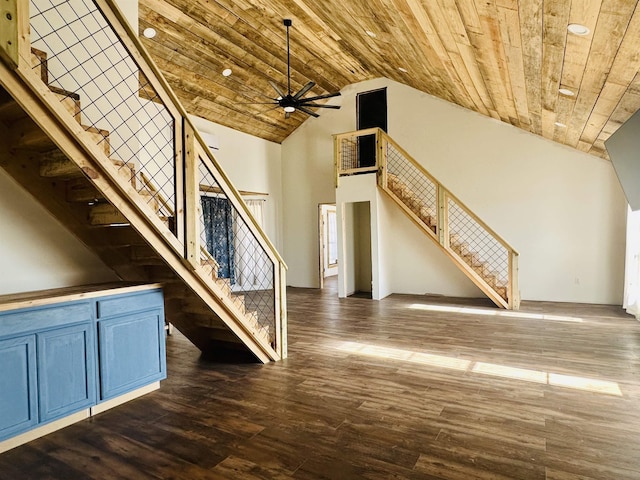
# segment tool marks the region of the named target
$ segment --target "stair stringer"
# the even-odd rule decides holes
[[[259,342],[249,328],[236,319],[243,315],[233,301],[225,296],[221,288],[213,282],[207,282],[194,272],[194,267],[179,253],[182,247],[169,229],[146,204],[135,201],[137,193],[132,185],[121,182],[117,167],[112,163],[101,148],[94,143],[91,137],[66,109],[32,69],[22,69],[12,70],[0,61],[0,83],[20,106],[51,140],[84,174],[108,201],[120,211],[142,238],[146,239],[151,247],[156,251],[184,285],[197,295],[241,342],[262,362],[279,359],[276,351],[270,346]],[[140,270],[126,266],[113,265],[109,263],[116,273],[127,280],[141,280],[145,277]],[[40,199],[39,192],[23,183],[21,174],[15,170],[18,166],[1,165],[9,174],[17,180],[48,209],[52,208]],[[199,327],[189,324],[187,319],[176,323],[182,323],[183,330],[194,331]],[[91,249],[87,236],[78,235],[78,230],[71,228],[72,232]],[[57,205],[51,213],[65,217],[63,205]],[[8,128],[5,138],[15,138],[18,132]],[[105,252],[95,252],[104,259]]]
[[[378,182],[378,188],[384,192],[416,226],[419,230],[423,232],[471,281],[498,306],[502,308],[509,309],[509,305],[501,296],[497,294],[489,284],[465,262],[460,259],[455,253],[450,251],[441,244],[439,238],[428,225],[423,222],[392,190]]]

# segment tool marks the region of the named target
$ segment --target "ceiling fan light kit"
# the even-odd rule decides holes
[[[316,85],[312,80],[305,85],[296,93],[292,95],[291,84],[290,49],[289,29],[292,25],[292,20],[284,18],[283,23],[286,28],[287,54],[287,89],[286,93],[282,91],[276,83],[269,81],[269,83],[277,95],[272,102],[263,102],[258,104],[269,105],[274,105],[274,108],[282,107],[285,113],[285,118],[289,118],[290,114],[296,111],[300,111],[315,118],[320,116],[310,108],[319,108],[340,109],[339,105],[329,105],[314,103],[319,100],[340,96],[341,92],[336,92],[327,94],[304,98],[304,95]]]

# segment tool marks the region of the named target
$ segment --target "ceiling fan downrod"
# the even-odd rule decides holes
[[[287,52],[287,68],[288,88],[287,93],[291,96],[291,86],[290,63],[290,50],[289,29],[292,25],[292,19],[284,19],[283,22],[286,29]]]

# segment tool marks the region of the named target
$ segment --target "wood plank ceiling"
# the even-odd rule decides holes
[[[152,26],[159,33],[155,38],[142,40],[189,112],[229,127],[280,143],[309,116],[298,112],[285,119],[280,108],[270,111],[267,105],[244,105],[249,102],[264,102],[275,96],[269,80],[286,87],[286,54],[283,18],[292,18],[291,43],[292,88],[295,92],[311,79],[318,84],[307,96],[325,94],[366,79],[386,77],[480,113],[588,153],[607,158],[603,141],[640,107],[640,10],[634,0],[140,0],[140,31]],[[574,22],[590,28],[588,36],[569,34],[567,27]],[[228,78],[220,74],[226,67],[234,71]],[[561,87],[573,91],[574,95],[559,94]],[[340,98],[328,101],[339,104]]]

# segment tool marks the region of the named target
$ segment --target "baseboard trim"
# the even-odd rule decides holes
[[[93,416],[132,400],[147,394],[160,388],[160,382],[158,381],[109,400],[100,403],[90,408],[91,414]]]

